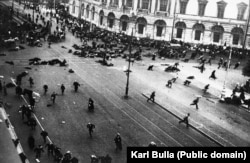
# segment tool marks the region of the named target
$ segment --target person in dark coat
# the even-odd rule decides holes
[[[44,90],[44,94],[46,94],[48,90],[48,85],[45,84],[43,87]]]
[[[55,147],[53,143],[47,143],[45,147],[46,149],[47,147],[47,152],[48,156],[52,155],[53,157],[54,153],[54,149]]]
[[[61,88],[62,96],[64,94],[65,88],[64,83],[63,85],[62,83]]]
[[[44,152],[43,147],[44,146],[40,145],[34,149],[34,151],[36,154],[36,159],[39,159],[41,157],[41,153]]]
[[[95,127],[95,125],[89,122],[87,125],[87,129],[88,127],[90,137],[92,137],[92,134]]]
[[[171,88],[172,86],[172,80],[168,80],[167,85],[166,83],[166,87],[167,87]]]
[[[78,90],[78,87],[81,85],[76,81],[75,80],[73,84],[75,92],[79,91]]]
[[[20,85],[17,85],[15,91],[16,91],[16,95],[20,96],[22,93],[22,89]]]
[[[57,95],[54,91],[51,96],[51,99],[54,105],[55,101]]]
[[[114,141],[116,145],[116,150],[122,150],[122,141],[121,137],[119,133],[117,133],[116,138],[115,136]]]
[[[199,109],[198,105],[200,97],[198,97],[194,100],[193,101],[190,105],[195,105],[197,110]]]
[[[32,87],[34,85],[34,81],[32,77],[30,77],[29,80],[30,87]]]
[[[33,136],[31,134],[28,138],[28,144],[30,149],[33,149],[35,146],[35,140]]]
[[[215,74],[216,70],[213,70],[209,78],[210,79],[211,78],[215,80],[216,79],[218,78],[215,76]]]
[[[46,143],[46,139],[48,135],[48,131],[47,133],[44,129],[40,134],[42,136],[44,143]]]
[[[155,91],[153,91],[150,96],[151,97],[147,99],[147,103],[148,102],[151,100],[154,104],[155,98]]]
[[[153,65],[150,65],[147,70],[152,71],[153,71]]]
[[[182,123],[186,123],[186,127],[188,128],[189,127],[189,123],[188,119],[190,115],[190,113],[187,113],[187,117],[186,115],[181,121],[180,119],[179,124]]]
[[[234,69],[237,69],[239,67],[240,63],[241,62],[237,62],[234,67]]]

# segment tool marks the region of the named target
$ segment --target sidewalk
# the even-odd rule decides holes
[[[9,129],[8,129],[4,119],[5,119],[4,114],[3,116],[4,111],[3,108],[0,107],[0,142],[0,147],[1,145],[0,151],[1,155],[0,156],[0,162],[3,163],[21,163],[21,160],[19,156],[16,148],[15,147],[9,131]]]

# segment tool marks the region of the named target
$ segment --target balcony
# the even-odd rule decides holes
[[[169,13],[168,12],[158,11],[155,13],[156,16],[167,17],[169,16]]]
[[[149,10],[147,9],[138,9],[137,12],[138,10],[138,14],[148,14],[149,12]]]

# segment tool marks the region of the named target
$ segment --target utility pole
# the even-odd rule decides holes
[[[131,47],[133,36],[133,27],[132,29],[131,37],[130,41],[129,50],[129,54],[128,69],[124,72],[126,72],[127,78],[126,87],[125,92],[125,96],[123,96],[127,99],[128,98],[129,84],[130,71],[131,73],[130,69],[131,59],[131,48],[133,47]]]
[[[174,11],[173,19],[172,30],[171,35],[171,39],[170,42],[173,38],[173,35],[175,23],[176,14],[177,0],[175,0]]]

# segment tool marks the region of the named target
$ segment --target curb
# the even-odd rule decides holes
[[[25,154],[24,153],[23,149],[16,134],[14,130],[14,128],[11,123],[5,110],[3,107],[0,107],[0,113],[1,113],[3,117],[7,128],[9,132],[14,145],[16,148],[16,149],[21,161],[23,162],[21,163],[30,163]]]
[[[189,126],[200,133],[201,134],[208,138],[210,140],[215,143],[221,147],[225,147],[225,145],[224,145],[213,138],[204,132],[200,130],[196,127],[189,123]],[[169,110],[158,103],[156,102],[153,103],[155,104],[169,113],[175,117],[179,120],[180,120],[184,119],[180,117],[175,114]],[[143,96],[147,98],[149,98],[148,96],[143,93],[141,93],[142,95]]]

